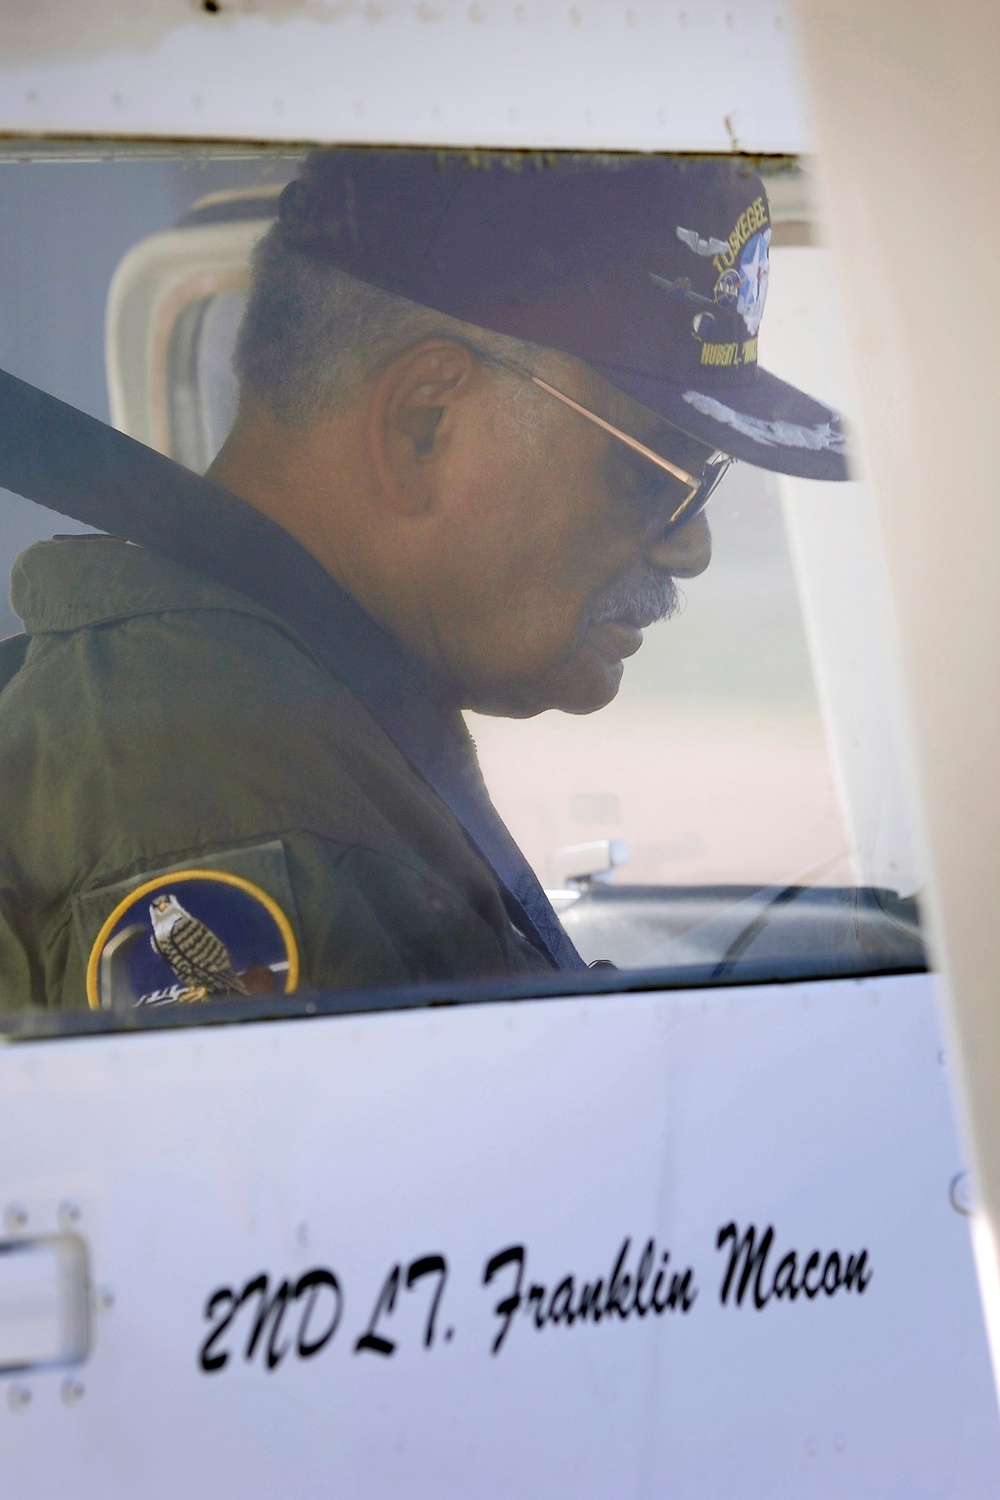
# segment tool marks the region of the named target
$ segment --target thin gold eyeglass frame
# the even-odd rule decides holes
[[[522,371],[531,382],[590,422],[688,487],[689,493],[668,519],[667,525],[674,528],[687,519],[686,513],[705,486],[707,475],[694,476],[555,387],[536,374]],[[706,463],[706,470],[717,466],[725,459],[727,468],[733,459],[719,449],[711,454]],[[705,496],[705,503],[723,475],[719,473],[713,480],[709,494]]]
[[[470,350],[485,363],[510,371],[529,381],[620,442],[687,487],[688,494],[668,519],[665,530],[674,530],[701,512],[723,475],[737,459],[723,450],[716,449],[710,454],[701,477],[693,475],[597,414],[513,359],[509,359],[470,345]],[[690,512],[690,506],[700,500],[695,509]]]

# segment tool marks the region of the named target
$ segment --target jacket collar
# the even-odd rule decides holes
[[[286,623],[250,598],[191,569],[137,545],[101,534],[59,537],[33,545],[17,558],[11,576],[11,603],[29,634],[73,631],[135,617],[190,610],[227,610],[264,617],[288,634]]]

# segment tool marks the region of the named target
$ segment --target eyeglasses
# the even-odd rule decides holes
[[[685,487],[687,493],[669,517],[664,528],[664,535],[677,530],[701,512],[734,459],[719,449],[709,455],[701,475],[693,475],[630,435],[613,425],[537,375],[521,368],[512,362],[508,365],[541,389],[672,477]]]
[[[470,345],[472,352],[486,363],[516,373],[565,405],[684,486],[686,492],[663,526],[663,535],[668,535],[689,522],[702,511],[728,469],[737,460],[721,450],[711,451],[700,475],[693,475],[653,449],[609,422],[516,361]]]

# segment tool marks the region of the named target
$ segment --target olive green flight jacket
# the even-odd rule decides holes
[[[412,769],[364,707],[281,619],[231,589],[131,544],[95,535],[40,542],[17,559],[11,597],[27,634],[0,644],[0,1012],[25,1006],[86,1007],[86,965],[102,925],[130,889],[171,870],[191,868],[228,872],[253,883],[281,907],[296,934],[301,962],[299,988],[372,986],[547,970],[547,963],[510,923],[493,876],[448,808]],[[474,760],[473,745],[458,714],[453,727]]]

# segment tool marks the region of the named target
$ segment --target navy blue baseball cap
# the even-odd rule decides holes
[[[819,479],[847,479],[847,442],[840,413],[766,372],[757,363],[758,332],[766,300],[771,223],[765,183],[744,159],[443,152],[372,148],[316,151],[280,197],[279,216],[287,244],[370,284],[477,326],[569,354],[587,363],[617,388],[680,429],[730,454],[765,469]]]

